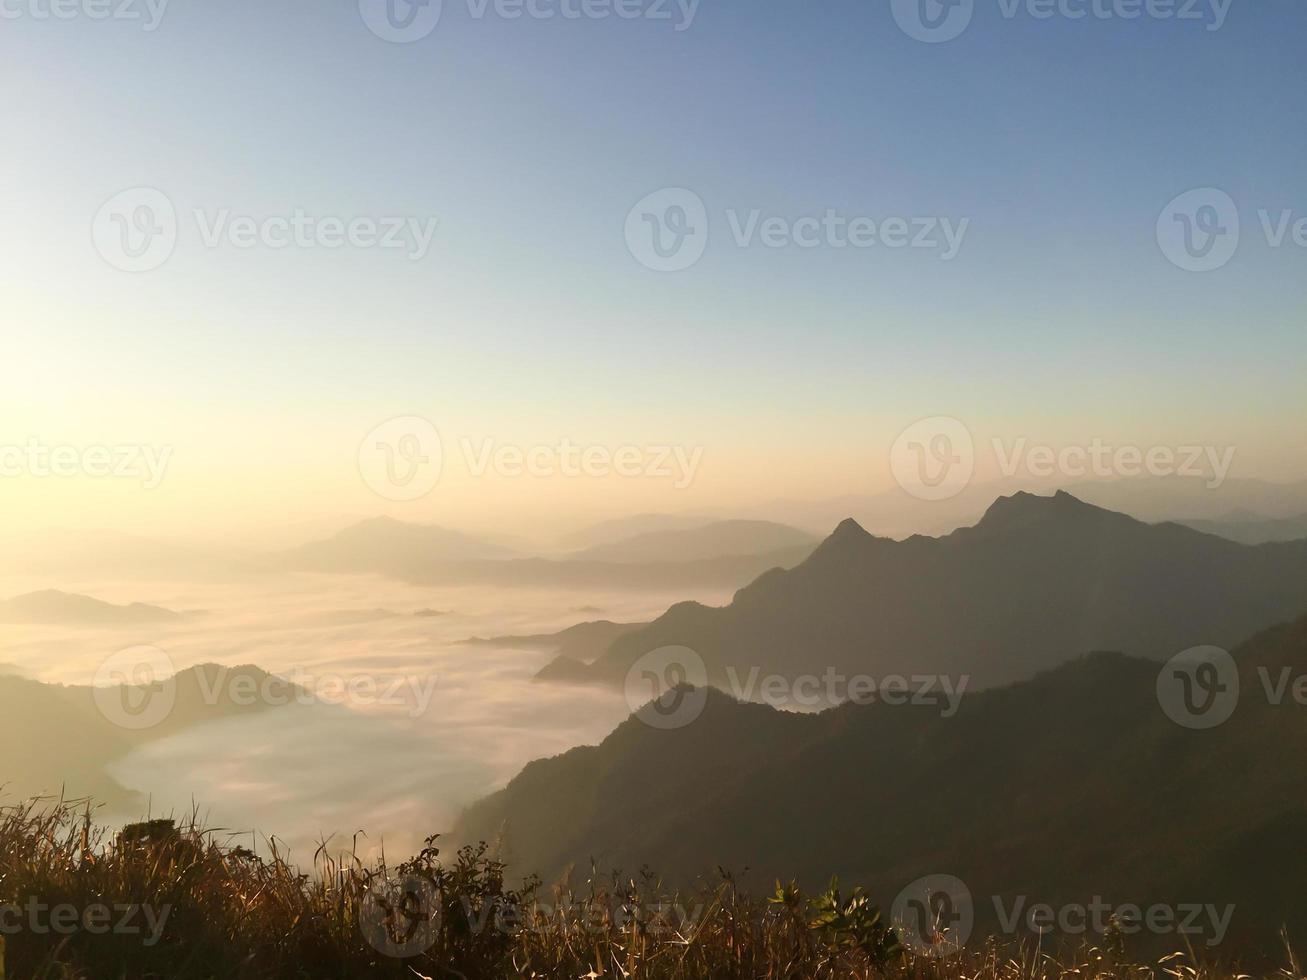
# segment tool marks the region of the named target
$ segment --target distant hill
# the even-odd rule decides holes
[[[570,552],[618,542],[646,534],[684,530],[701,527],[713,521],[712,517],[653,513],[636,515],[606,520],[566,535],[559,540],[558,546],[562,551]]]
[[[1064,492],[1042,498],[1023,492],[995,501],[978,524],[940,538],[914,537],[899,541],[874,537],[847,520],[797,568],[769,572],[738,592],[730,605],[717,609],[690,602],[675,605],[645,629],[619,638],[591,669],[596,679],[619,686],[640,655],[666,645],[688,645],[704,659],[711,684],[753,670],[793,677],[831,668],[845,673],[970,675],[973,686],[995,685],[1030,676],[1090,649],[1113,649],[1157,659],[1200,644],[1230,645],[1266,626],[1292,618],[1307,609],[1307,541],[1249,547],[1173,524],[1150,525],[1085,503]]]
[[[952,718],[929,706],[847,705],[817,715],[783,712],[711,691],[701,716],[679,729],[659,730],[632,716],[600,744],[530,764],[502,791],[469,808],[453,836],[455,841],[493,840],[517,873],[540,872],[549,882],[567,870],[652,868],[670,882],[683,882],[720,866],[745,875],[746,887],[765,887],[778,875],[815,888],[837,872],[845,882],[865,884],[884,908],[906,884],[927,873],[961,878],[973,893],[978,928],[995,928],[993,895],[1059,904],[1103,896],[1114,903],[1236,903],[1231,936],[1274,953],[1279,925],[1287,922],[1301,947],[1307,914],[1298,896],[1307,861],[1299,835],[1307,825],[1307,789],[1296,762],[1307,756],[1306,706],[1267,699],[1257,668],[1307,675],[1307,618],[1264,632],[1235,651],[1244,694],[1234,715],[1220,727],[1202,732],[1178,726],[1158,707],[1156,663],[1112,653],[1087,655],[1022,683],[969,695]]]
[[[1202,532],[1215,535],[1245,544],[1254,545],[1272,542],[1292,541],[1307,538],[1307,514],[1289,518],[1268,518],[1256,516],[1228,516],[1214,520],[1187,520],[1176,522]]]
[[[321,541],[305,544],[281,553],[280,563],[298,569],[314,571],[348,573],[370,572],[405,578],[415,576],[434,565],[480,559],[511,557],[512,553],[503,547],[454,531],[435,526],[402,522],[388,517],[378,517],[357,523]]]
[[[38,625],[88,626],[123,625],[164,622],[180,618],[179,613],[161,607],[140,603],[116,605],[87,596],[54,590],[43,590],[0,601],[0,622]]]
[[[265,710],[270,706],[259,697],[249,698],[245,692],[266,690],[288,701],[294,689],[290,684],[251,666],[228,668],[206,663],[180,672],[175,677],[175,698],[170,712],[155,726],[138,730],[120,727],[101,711],[90,686],[66,686],[0,673],[0,785],[7,802],[40,794],[93,795],[98,803],[117,805],[145,802],[115,782],[104,770],[105,765],[143,743],[162,738],[202,722]],[[143,694],[128,694],[128,703],[143,703]],[[138,685],[133,689],[139,693],[148,689]],[[155,697],[163,687],[154,684]]]
[[[720,557],[768,554],[788,549],[815,548],[819,539],[803,531],[786,525],[763,521],[732,520],[715,522],[686,529],[651,531],[618,541],[597,545],[569,556],[569,560],[624,563],[701,561]]]

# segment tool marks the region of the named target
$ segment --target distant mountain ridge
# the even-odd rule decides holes
[[[164,622],[180,618],[181,614],[161,607],[137,602],[126,605],[117,605],[83,595],[50,589],[25,594],[6,600],[0,600],[0,622],[34,625],[100,626]]]
[[[462,533],[431,525],[407,523],[387,517],[376,517],[354,524],[323,540],[302,545],[282,553],[281,562],[290,567],[306,570],[330,572],[371,572],[404,577],[418,574],[433,563],[445,563],[484,559],[509,558],[514,554],[507,549]]]
[[[1307,514],[1286,518],[1269,518],[1256,515],[1229,515],[1213,520],[1185,520],[1176,522],[1196,530],[1226,538],[1240,543],[1253,545],[1296,540],[1307,538]]]
[[[1249,547],[1174,524],[1151,525],[1083,502],[1062,491],[1046,498],[1023,492],[996,500],[977,524],[938,538],[915,536],[900,541],[872,536],[851,520],[844,521],[806,560],[790,570],[771,570],[738,592],[730,604],[719,609],[686,602],[674,606],[643,630],[620,637],[588,672],[595,681],[620,686],[633,663],[648,650],[671,645],[689,646],[703,658],[712,684],[724,683],[728,670],[772,672],[791,677],[829,668],[842,672],[969,675],[977,687],[1020,680],[1095,648],[1162,659],[1196,644],[1225,645],[1307,610],[1307,541]]]

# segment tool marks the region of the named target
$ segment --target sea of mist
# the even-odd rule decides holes
[[[324,839],[334,854],[356,845],[361,852],[407,857],[430,835],[449,831],[463,806],[502,786],[529,761],[599,741],[631,712],[622,692],[536,683],[531,676],[553,656],[549,650],[463,643],[467,638],[551,632],[585,620],[639,621],[653,617],[677,600],[729,601],[728,590],[689,589],[676,594],[477,588],[424,588],[371,576],[257,574],[235,583],[0,580],[0,596],[53,587],[117,603],[145,602],[185,613],[177,622],[112,628],[0,625],[0,661],[7,669],[47,683],[90,684],[106,656],[141,643],[163,649],[179,671],[199,663],[248,664],[314,687],[321,699],[312,705],[290,703],[241,717],[207,722],[147,743],[109,765],[110,776],[148,801],[137,813],[101,809],[100,817],[111,825],[146,816],[188,816],[196,807],[204,821],[266,854],[271,839],[305,865]],[[376,694],[361,698],[346,696],[340,686],[357,677],[376,682]]]

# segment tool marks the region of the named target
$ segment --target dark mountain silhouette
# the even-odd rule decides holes
[[[737,593],[730,605],[719,609],[688,602],[675,605],[645,629],[619,638],[592,667],[595,680],[620,685],[634,661],[651,649],[668,645],[688,645],[704,659],[711,684],[727,685],[753,670],[792,677],[832,669],[847,674],[967,674],[976,688],[1028,677],[1090,649],[1111,649],[1158,659],[1199,644],[1229,645],[1273,623],[1293,618],[1307,608],[1307,541],[1249,547],[1173,524],[1149,525],[1059,493],[1048,498],[1021,493],[995,501],[978,524],[940,538],[914,537],[899,541],[874,537],[847,520],[805,561],[789,571],[771,570]]]
[[[1307,706],[1268,698],[1262,676],[1307,675],[1306,617],[1260,634],[1235,651],[1243,691],[1237,708],[1225,725],[1202,731],[1179,726],[1158,705],[1159,664],[1114,653],[1089,654],[1018,684],[968,695],[952,718],[927,705],[849,704],[816,715],[779,711],[710,691],[702,714],[681,728],[662,730],[632,716],[600,744],[529,764],[505,789],[468,809],[454,839],[496,841],[513,868],[554,878],[570,869],[638,869],[646,863],[672,883],[726,867],[762,888],[778,875],[815,888],[837,872],[845,882],[865,884],[884,907],[910,882],[925,874],[954,874],[970,887],[979,928],[997,929],[994,899],[1084,903],[1099,895],[1114,903],[1236,903],[1230,941],[1273,953],[1281,922],[1301,941],[1307,917],[1297,893],[1307,864],[1300,836],[1307,827],[1307,786],[1293,763],[1307,752]]]
[[[179,618],[180,614],[161,607],[139,603],[116,605],[87,596],[54,590],[43,590],[0,601],[0,622],[30,624],[76,626],[126,625],[163,622]]]
[[[568,556],[569,560],[627,563],[656,562],[686,562],[732,556],[763,555],[786,550],[813,549],[818,543],[818,539],[801,530],[786,525],[765,521],[729,520],[683,529],[651,531],[618,541],[596,545]]]

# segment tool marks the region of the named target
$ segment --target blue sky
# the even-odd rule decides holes
[[[132,21],[33,17],[47,0],[10,0],[0,24],[0,80],[6,88],[3,240],[13,383],[0,402],[18,438],[39,430],[53,439],[154,438],[192,445],[196,484],[243,454],[285,460],[284,474],[340,474],[332,450],[311,445],[410,411],[455,429],[510,438],[687,439],[719,447],[718,498],[757,484],[759,458],[826,459],[832,470],[786,476],[786,490],[813,496],[880,489],[885,469],[868,462],[903,425],[925,415],[956,415],[980,430],[1038,437],[1239,440],[1248,475],[1305,476],[1301,463],[1307,247],[1270,248],[1260,234],[1257,209],[1307,216],[1305,5],[1289,0],[1235,0],[1217,31],[1207,1],[1194,8],[1205,20],[1005,16],[999,0],[977,0],[969,28],[948,43],[926,44],[899,30],[887,1],[703,0],[685,31],[668,21],[474,18],[465,0],[446,0],[436,30],[413,44],[386,44],[366,28],[357,2],[171,2],[153,33]],[[418,262],[375,250],[202,248],[193,209],[267,217],[300,208],[311,214],[438,217],[432,252]],[[725,215],[759,210],[762,215],[943,216],[970,223],[953,261],[922,250],[736,247]],[[159,270],[127,275],[97,256],[88,229],[104,201],[137,185],[163,189],[182,216],[176,251]],[[634,260],[622,236],[627,212],[643,196],[664,187],[688,187],[706,203],[710,238],[703,259],[680,273],[655,273]],[[1220,187],[1238,204],[1243,236],[1233,260],[1211,273],[1184,272],[1163,257],[1153,227],[1169,200],[1194,187]],[[275,433],[282,450],[270,452],[251,432]]]

